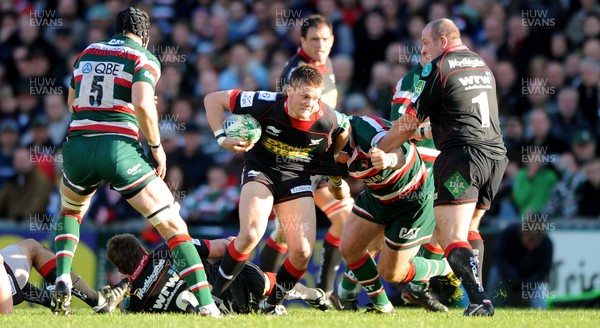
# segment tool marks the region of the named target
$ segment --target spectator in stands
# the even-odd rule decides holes
[[[207,183],[200,186],[196,189],[183,200],[182,209],[182,216],[187,218],[188,223],[222,223],[226,221],[231,213],[238,205],[240,194],[239,187],[228,185],[228,176],[225,168],[221,166],[213,166],[208,170],[207,177]]]
[[[244,43],[235,43],[231,48],[229,52],[229,62],[227,68],[219,74],[219,88],[222,90],[232,89],[240,87],[241,83],[241,78],[244,73],[251,74],[258,82],[261,89],[267,89],[269,84],[267,70],[258,62],[252,59],[249,47]]]
[[[353,91],[353,67],[354,65],[352,57],[345,55],[339,55],[331,59],[332,61],[333,67],[336,80],[336,86],[338,90],[338,95],[337,104],[343,104],[346,97],[349,93]],[[337,110],[344,110],[341,108],[337,108]]]
[[[552,35],[551,39],[550,52],[551,50],[550,59],[560,62],[564,62],[569,53],[571,48],[568,40],[565,34],[561,32],[556,32]]]
[[[546,282],[552,266],[553,254],[553,244],[539,220],[531,219],[526,219],[521,223],[517,223],[509,226],[502,232],[495,243],[494,254],[495,261],[490,274],[488,290],[494,291],[496,295],[493,300],[495,306],[532,307],[543,307],[544,295],[548,294]]]
[[[333,33],[335,36],[335,41],[332,47],[330,54],[331,57],[338,55],[345,55],[352,56],[355,48],[353,36],[351,28],[342,20],[341,12],[337,6],[335,0],[322,0],[317,2],[316,7],[317,11],[327,19],[331,24],[333,28]]]
[[[480,43],[482,46],[491,48],[495,52],[497,56],[502,54],[498,52],[500,52],[505,43],[506,33],[506,29],[503,22],[501,17],[498,17],[494,15],[488,15],[483,18],[483,34],[481,37]]]
[[[579,71],[581,78],[580,83],[577,88],[579,93],[579,108],[587,122],[596,128],[598,123],[598,110],[600,103],[598,99],[600,95],[599,91],[600,85],[600,65],[596,60],[589,58],[584,58],[581,62]]]
[[[578,94],[576,90],[571,88],[563,88],[558,93],[557,112],[550,115],[551,125],[551,133],[554,138],[559,139],[568,144],[572,144],[573,138],[577,130],[589,129],[589,125],[584,118],[582,114],[578,109]]]
[[[582,32],[584,29],[585,21],[587,17],[590,13],[600,13],[600,7],[596,0],[591,0],[589,1],[580,1],[581,7],[578,11],[572,14],[565,29],[565,33],[571,42],[573,46],[577,48],[581,45],[584,40],[586,36]]]
[[[0,124],[0,188],[3,187],[6,181],[15,174],[15,170],[13,166],[13,155],[18,145],[19,139],[19,130],[18,125],[13,119],[4,119]]]
[[[385,50],[388,44],[394,40],[393,35],[386,30],[384,14],[378,8],[365,13],[364,21],[359,25],[357,25],[354,36],[355,40],[355,44],[360,45],[361,49],[370,49],[367,51],[355,51],[354,56],[354,80],[357,86],[365,88],[369,83],[371,71],[374,64],[379,61],[384,60]]]
[[[555,155],[551,155],[539,148],[532,149],[527,148],[531,150],[523,154],[522,159],[524,166],[520,168],[515,178],[513,192],[513,197],[518,211],[520,215],[525,215],[531,213],[541,213],[550,195],[551,188],[558,182],[558,178],[555,172],[551,167]]]
[[[573,137],[573,144],[572,148],[578,165],[583,165],[593,159],[596,155],[597,148],[596,145],[596,140],[594,135],[590,130],[582,130],[576,131]]]
[[[592,59],[596,61],[600,61],[600,40],[596,39],[589,39],[584,43],[582,57],[584,58],[588,58]]]
[[[564,60],[564,64],[566,76],[566,84],[569,84],[575,87],[580,80],[579,73],[579,68],[581,60],[581,56],[577,53],[569,53]]]
[[[544,150],[548,154],[560,154],[569,150],[568,144],[564,143],[561,138],[556,138],[550,133],[551,129],[551,122],[546,112],[542,109],[535,109],[530,113],[529,117],[528,132],[531,136],[527,139],[526,144],[534,148],[537,147]]]
[[[587,163],[584,167],[586,179],[576,190],[577,206],[577,216],[580,217],[594,219],[600,219],[600,158],[594,158]]]
[[[577,213],[577,203],[576,190],[585,179],[585,173],[579,167],[572,153],[567,152],[560,155],[556,168],[559,174],[560,178],[559,182],[551,189],[549,198],[543,211],[542,212],[552,218],[561,219],[569,219],[574,217]]]
[[[547,81],[547,85],[551,92],[557,93],[565,85],[565,81],[566,77],[565,70],[563,66],[560,62],[556,61],[549,61],[546,66],[545,69]]]
[[[512,158],[519,158],[523,151],[523,148],[526,147],[525,138],[525,131],[524,126],[522,120],[519,116],[507,116],[504,122],[503,137],[504,143],[507,150],[507,157]]]
[[[32,121],[30,129],[22,138],[22,143],[28,145],[30,153],[30,160],[43,174],[47,176],[49,181],[53,184],[57,181],[57,166],[58,162],[62,162],[59,152],[59,148],[53,145],[51,141],[48,126],[48,119],[42,115],[36,115]]]
[[[382,61],[376,63],[372,66],[370,82],[365,91],[368,98],[375,107],[377,111],[382,113],[389,112],[390,100],[393,96],[392,91],[393,87],[397,81],[392,82],[390,78],[391,66],[386,62]]]
[[[510,61],[505,60],[496,63],[494,72],[498,97],[499,114],[502,116],[512,115],[521,116],[527,111],[529,104],[527,98],[523,94],[523,85],[521,80],[517,80],[517,74],[513,65]]]
[[[65,141],[65,137],[71,120],[71,115],[64,98],[58,95],[46,95],[44,98],[44,112],[48,120],[48,130],[52,146],[61,147],[63,142]]]
[[[206,183],[206,175],[208,170],[214,163],[213,157],[203,152],[200,146],[201,140],[200,127],[194,122],[189,121],[186,125],[183,135],[183,146],[178,147],[176,151],[169,157],[170,165],[177,165],[181,167],[185,180],[182,189],[188,192],[190,192],[202,184]]]
[[[52,185],[46,176],[36,167],[35,167],[30,159],[30,152],[28,148],[22,147],[16,149],[13,156],[13,166],[16,174],[7,181],[0,191],[0,217],[8,218],[20,222],[27,220],[33,215],[42,215],[46,213],[46,209],[52,189]]]

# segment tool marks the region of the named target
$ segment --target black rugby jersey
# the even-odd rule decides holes
[[[467,145],[475,147],[493,159],[503,159],[506,153],[499,126],[495,79],[487,64],[476,54],[463,45],[459,45],[448,49],[430,63],[426,64],[421,73],[422,84],[420,89],[407,111],[412,111],[421,121],[430,116],[434,142],[437,149],[442,150],[452,147]]]
[[[318,175],[344,175],[342,168],[335,162],[332,148],[334,139],[345,131],[349,125],[347,116],[338,112],[320,102],[320,109],[315,120],[311,121],[303,121],[292,118],[288,115],[287,98],[284,94],[265,91],[245,91],[235,90],[232,94],[230,100],[230,110],[236,114],[249,114],[259,121],[262,129],[261,137],[251,150],[245,153],[244,158],[250,164],[265,166],[272,169],[277,178],[285,176]]]
[[[194,306],[187,300],[191,300],[195,305],[197,302],[195,297],[188,289],[187,283],[180,277],[167,244],[166,243],[141,259],[131,276],[131,283],[129,301],[126,307],[126,311],[131,312],[193,312]],[[207,276],[211,276],[215,277],[218,269],[205,260],[208,256],[209,252],[209,247],[206,241],[201,241],[194,238],[193,242],[202,260]]]
[[[331,60],[327,58],[325,63],[321,65],[317,65],[313,59],[300,47],[297,52],[286,64],[280,78],[279,88],[283,88],[289,81],[292,71],[301,64],[305,63],[313,65],[314,67],[318,69],[322,76],[324,84],[324,88],[320,100],[327,105],[334,109],[337,109],[337,103],[338,91],[335,82],[335,77]]]

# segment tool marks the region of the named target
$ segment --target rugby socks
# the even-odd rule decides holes
[[[71,271],[73,258],[79,241],[81,217],[71,212],[62,212],[57,221],[55,232],[56,269],[56,277],[55,282],[62,281],[70,288],[72,287]]]
[[[288,256],[277,273],[277,279],[276,288],[275,292],[271,293],[267,299],[267,303],[271,305],[277,305],[282,304],[286,297],[289,291],[293,289],[300,280],[304,274],[306,270],[300,270],[294,267]]]
[[[287,246],[279,244],[269,236],[267,240],[260,253],[259,268],[264,272],[277,272],[278,265],[281,261],[284,255],[287,251]]]
[[[468,243],[472,246],[474,255],[478,260],[479,264],[478,269],[478,275],[479,279],[483,284],[482,274],[484,255],[484,242],[479,232],[477,231],[468,231]]]
[[[188,233],[175,235],[168,239],[167,243],[172,255],[173,261],[177,268],[180,277],[184,279],[188,285],[190,290],[198,300],[200,306],[206,306],[214,303],[211,295],[207,278],[203,265],[196,249],[189,234]]]
[[[319,275],[319,283],[316,285],[329,295],[333,291],[336,274],[340,264],[342,257],[340,250],[339,251],[340,238],[334,236],[328,232],[325,236],[322,249],[322,257]]]
[[[338,296],[343,299],[356,299],[361,290],[362,286],[360,285],[353,272],[348,268],[346,268],[342,279],[338,285],[337,292]]]
[[[475,256],[469,243],[465,241],[451,243],[445,250],[446,257],[456,276],[461,279],[462,284],[468,295],[471,304],[483,304],[483,302],[487,297],[480,281],[478,277],[478,271],[479,271],[477,258]]]
[[[385,309],[391,307],[391,304],[384,289],[379,275],[377,271],[377,267],[375,262],[368,252],[360,259],[354,263],[348,263],[348,267],[354,274],[354,275],[360,283],[374,305],[378,308]]]
[[[442,260],[444,254],[443,249],[436,247],[428,243],[422,246],[419,252],[419,256],[425,259],[434,260]],[[428,282],[423,282],[416,280],[410,281],[411,289],[416,290],[423,290],[426,286]]]
[[[404,282],[414,281],[418,281],[424,283],[429,282],[430,278],[434,276],[443,275],[448,275],[451,271],[450,266],[446,262],[442,260],[433,260],[425,259],[421,257],[413,257],[409,262],[410,267],[409,272]]]
[[[52,292],[46,290],[40,289],[28,282],[27,282],[21,290],[23,296],[23,300],[33,303],[41,305],[48,308],[51,308],[51,304]]]
[[[98,292],[90,287],[80,276],[71,271],[70,275],[72,283],[72,293],[76,296],[82,300],[87,304],[92,307],[97,306],[98,300]],[[38,270],[41,276],[48,282],[52,284],[56,281],[56,259],[52,259],[47,262]]]
[[[237,276],[243,269],[247,260],[252,253],[243,254],[236,250],[233,240],[229,245],[221,261],[221,264],[219,268],[219,273],[213,286],[212,294],[220,298],[222,293],[228,288]]]

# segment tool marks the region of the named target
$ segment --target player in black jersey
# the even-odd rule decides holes
[[[481,219],[494,197],[507,164],[506,152],[499,129],[495,79],[491,71],[481,57],[463,46],[458,27],[449,19],[438,19],[427,24],[422,33],[422,55],[435,58],[423,67],[418,93],[403,116],[395,122],[390,132],[379,144],[381,149],[385,151],[397,146],[408,140],[423,120],[429,116],[435,145],[441,152],[434,164],[434,175],[436,195],[435,206],[436,227],[435,234],[455,274],[460,277],[469,297],[470,303],[464,315],[494,315],[494,309],[483,289],[479,274],[481,270],[479,263],[468,240],[468,231],[477,231]]]
[[[333,158],[345,144],[348,138],[348,118],[319,101],[323,87],[322,76],[316,68],[310,65],[301,65],[292,72],[289,85],[285,87],[286,94],[262,91],[253,92],[234,90],[211,93],[204,100],[208,120],[221,146],[232,151],[246,151],[239,210],[240,222],[240,233],[230,245],[221,263],[220,274],[215,283],[212,294],[218,297],[224,292],[243,267],[250,254],[265,233],[270,213],[274,209],[282,226],[289,249],[289,255],[277,274],[277,287],[279,292],[270,294],[262,312],[275,314],[283,312],[281,304],[284,296],[300,279],[306,270],[312,253],[316,232],[315,212],[310,175],[336,176],[337,189],[349,193],[349,189],[339,177],[344,174]],[[237,114],[250,114],[261,123],[262,131],[261,139],[253,146],[225,137],[223,130],[223,111],[228,109]]]
[[[278,82],[279,86],[288,85],[292,71],[302,64],[310,64],[317,68],[322,75],[324,86],[320,99],[325,104],[336,110],[338,93],[332,63],[329,56],[334,40],[332,24],[323,15],[313,15],[305,19],[301,31],[301,44],[296,53],[287,63]],[[352,209],[353,201],[351,197],[340,200],[335,199],[328,189],[327,177],[322,175],[311,177],[315,203],[320,210],[327,215],[331,223],[323,242],[322,256],[317,287],[325,291],[328,295],[333,292],[335,276],[342,258],[339,247],[343,226]],[[287,249],[281,225],[277,223],[275,228],[268,238],[266,244],[261,251],[259,266],[265,271],[275,271]]]
[[[125,312],[194,312],[198,304],[185,281],[180,277],[186,273],[177,274],[175,260],[166,243],[149,254],[136,237],[130,234],[122,234],[112,237],[107,244],[107,258],[117,267],[118,271],[128,277],[116,286],[126,285],[130,295],[126,298],[125,307]],[[275,275],[269,272],[263,272],[255,265],[251,263],[246,263],[239,276],[222,295],[221,311],[225,313],[249,313],[257,310],[259,302],[274,289]],[[222,257],[230,243],[231,239],[203,240],[194,239],[193,243],[202,260],[209,284],[213,284],[219,274],[219,267],[213,261]],[[286,299],[304,299],[314,306],[326,309],[321,305],[328,300],[314,289],[297,284],[292,295]]]
[[[0,249],[0,313],[11,313],[13,306],[25,301],[42,305],[48,308],[53,309],[51,288],[40,289],[28,282],[31,270],[34,267],[48,283],[53,284],[56,276],[56,261],[54,253],[47,249],[34,239],[24,239]],[[118,304],[117,298],[123,292],[118,289],[113,289],[107,286],[98,291],[94,290],[75,273],[71,272],[71,276],[73,283],[72,293],[90,306],[98,313],[108,313]]]

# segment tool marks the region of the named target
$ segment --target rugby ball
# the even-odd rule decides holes
[[[243,115],[237,114],[233,114],[225,119],[224,124],[224,130],[227,137],[237,140],[244,141],[248,142],[250,144],[254,144],[260,139],[262,130],[259,122],[254,118],[250,115],[244,114]]]

